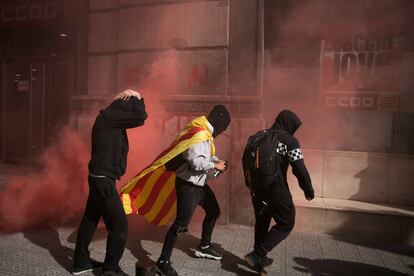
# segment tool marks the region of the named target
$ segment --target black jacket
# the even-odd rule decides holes
[[[288,110],[283,110],[285,111],[280,112],[275,121],[271,129],[278,131],[281,133],[278,137],[279,141],[287,147],[286,154],[282,157],[282,161],[281,168],[283,172],[284,179],[284,183],[287,187],[287,174],[289,163],[292,168],[292,172],[296,177],[300,186],[304,193],[307,198],[314,198],[314,191],[312,186],[311,179],[304,162],[303,155],[301,157],[301,150],[300,145],[298,141],[293,135],[300,126],[301,122],[295,113]]]
[[[135,97],[131,97],[128,101],[120,100],[116,100],[109,106],[105,109],[101,110],[96,119],[92,131],[92,146],[91,159],[89,163],[89,172],[96,175],[102,175],[110,177],[114,179],[119,179],[125,172],[127,161],[127,154],[129,149],[128,140],[126,132],[126,128],[133,128],[143,125],[147,117],[144,101],[143,99],[139,100]]]

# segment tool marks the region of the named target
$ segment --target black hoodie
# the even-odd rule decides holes
[[[96,119],[92,131],[92,146],[91,159],[89,163],[89,172],[96,175],[102,175],[110,177],[114,179],[119,179],[125,172],[127,161],[127,154],[129,149],[128,140],[126,132],[126,128],[133,128],[143,125],[147,117],[144,101],[143,99],[139,100],[135,97],[131,97],[127,101],[119,99],[114,101],[105,109],[101,110]]]
[[[293,135],[302,123],[298,117],[295,113],[289,110],[282,110],[278,115],[271,129],[278,131],[281,133],[278,137],[280,142],[286,145],[288,154],[283,157],[282,169],[284,174],[284,181],[287,186],[287,172],[289,164],[290,164],[292,168],[292,172],[296,177],[298,181],[299,185],[304,192],[307,198],[314,198],[314,191],[311,183],[311,179],[308,172],[303,159],[295,155],[296,152],[301,152],[300,145],[298,141]]]

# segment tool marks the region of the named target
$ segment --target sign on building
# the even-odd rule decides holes
[[[37,0],[29,1],[7,0],[0,3],[0,27],[15,26],[51,25],[59,21],[75,17],[75,12],[76,2],[68,0]]]
[[[400,72],[401,56],[400,49],[401,41],[400,37],[392,34],[384,33],[354,33],[356,34],[350,35],[328,37],[322,41],[321,48],[321,96],[322,103],[325,107],[339,109],[393,111],[398,110],[399,102]]]

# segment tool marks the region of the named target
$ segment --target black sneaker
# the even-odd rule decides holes
[[[156,263],[156,273],[162,276],[178,276],[178,274],[171,265],[171,262],[168,260],[158,260]]]
[[[246,255],[245,254],[245,259],[251,268],[255,270],[257,272],[262,276],[266,276],[267,274],[266,270],[263,268],[267,265],[266,264],[270,262],[269,266],[273,261],[272,259],[265,257],[261,257],[256,254],[257,253],[251,252]]]
[[[251,261],[251,262],[255,262],[259,264],[264,267],[266,267],[272,264],[273,263],[273,259],[266,256],[262,257],[258,256],[256,253],[252,252],[251,252],[245,256],[246,260],[247,260],[248,257]],[[249,260],[248,262],[250,263]]]
[[[266,256],[262,258],[262,266],[265,267],[269,266],[273,263],[273,259]]]
[[[75,267],[73,268],[72,273],[74,275],[80,275],[89,272],[96,271],[102,269],[103,265],[103,262],[91,261],[90,266],[81,268],[77,268]]]
[[[202,246],[200,245],[195,252],[195,255],[198,257],[203,258],[207,258],[217,260],[221,260],[223,257],[220,253],[216,251],[214,247],[210,245],[206,246]]]
[[[116,269],[118,270],[104,270],[103,273],[104,276],[129,276],[129,275],[120,269]]]

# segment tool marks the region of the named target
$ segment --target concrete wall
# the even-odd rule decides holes
[[[252,214],[248,190],[244,186],[240,163],[242,152],[248,136],[260,128],[270,125],[278,111],[285,108],[293,109],[304,119],[304,125],[297,135],[305,151],[305,158],[318,197],[335,198],[398,204],[414,204],[414,192],[411,184],[414,177],[414,130],[412,126],[414,110],[414,48],[405,49],[402,54],[401,75],[400,108],[398,112],[361,111],[344,113],[323,125],[323,118],[336,114],[314,108],[319,102],[320,64],[320,36],[315,35],[301,37],[289,44],[277,44],[271,52],[260,53],[262,39],[260,23],[268,11],[263,9],[259,0],[175,1],[125,0],[90,0],[89,27],[88,94],[84,97],[108,97],[127,87],[139,88],[146,83],[161,61],[174,69],[164,71],[154,79],[159,86],[156,93],[163,96],[168,126],[165,131],[172,135],[186,119],[206,113],[215,103],[225,103],[230,109],[233,116],[231,128],[216,142],[221,157],[232,162],[231,170],[222,176],[214,185],[222,210],[221,222],[250,223]],[[294,195],[303,196],[295,180],[290,174],[291,189]],[[268,63],[261,83],[262,73],[261,53]],[[340,129],[344,135],[331,135],[334,129]],[[314,136],[316,125],[320,135]]]
[[[316,196],[326,198],[346,199],[370,202],[395,204],[400,205],[413,205],[414,195],[414,190],[409,186],[412,181],[413,173],[412,171],[414,159],[413,155],[381,154],[377,153],[355,152],[327,151],[305,150],[304,154],[307,165],[312,178]],[[303,197],[303,193],[297,184],[297,179],[290,173],[288,180],[290,185],[291,191],[294,196]]]
[[[218,155],[238,167],[240,150],[248,132],[240,126],[248,125],[249,132],[261,127],[263,123],[263,119],[249,119],[260,114],[259,98],[256,94],[257,27],[259,0],[233,1],[222,0],[212,1],[180,1],[110,0],[102,1],[90,0],[89,30],[88,97],[108,97],[125,88],[147,89],[163,98],[164,114],[161,118],[169,118],[162,125],[166,123],[165,136],[174,136],[182,124],[192,117],[208,113],[214,104],[222,103],[230,107],[233,117],[233,127],[217,140]],[[235,191],[232,181],[233,171],[221,176],[213,185],[222,209],[221,222],[228,222],[232,201],[231,194]]]
[[[401,59],[395,69],[399,71],[398,88],[387,93],[399,96],[398,107],[395,111],[376,109],[369,110],[353,109],[327,109],[321,100],[323,89],[321,82],[322,77],[321,58],[322,39],[327,39],[326,29],[345,18],[348,23],[346,28],[337,27],[337,33],[347,36],[348,32],[370,32],[372,21],[365,22],[365,17],[357,23],[367,28],[362,31],[352,25],[352,19],[359,16],[352,13],[356,7],[364,8],[363,0],[350,6],[343,3],[322,0],[289,2],[277,1],[267,1],[266,11],[268,17],[266,38],[267,54],[264,79],[264,109],[265,126],[271,126],[278,111],[288,108],[295,111],[304,123],[295,135],[305,150],[305,161],[309,169],[317,197],[345,199],[384,203],[414,205],[414,188],[408,185],[414,180],[413,153],[414,142],[413,111],[413,76],[414,72],[413,49],[414,34],[412,30],[412,22],[407,20],[396,33],[401,34],[402,45],[400,49]],[[404,2],[406,6],[391,17],[404,21],[405,15],[414,10],[412,4]],[[299,196],[304,196],[291,173],[289,178],[292,194]],[[376,13],[371,14],[371,19],[379,16],[383,7],[377,7]],[[377,18],[375,27],[381,28],[379,22],[385,22],[385,18]],[[361,8],[360,15],[370,12]],[[341,10],[341,4],[347,9]]]

